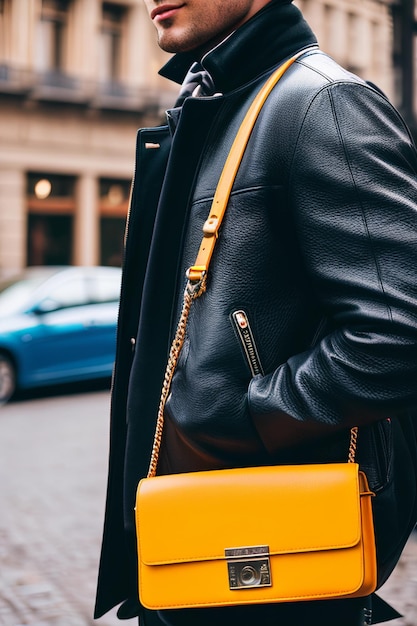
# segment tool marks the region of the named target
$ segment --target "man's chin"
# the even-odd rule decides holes
[[[198,44],[184,40],[180,39],[182,38],[167,37],[163,35],[158,38],[158,44],[160,48],[166,52],[170,53],[174,53],[187,52],[194,49],[199,47]]]
[[[208,35],[207,38],[202,37],[196,38],[193,32],[190,36],[190,33],[176,30],[176,33],[172,27],[172,29],[158,30],[158,44],[161,49],[169,53],[175,53],[188,52],[194,50],[208,51],[217,43],[222,39],[214,39]]]

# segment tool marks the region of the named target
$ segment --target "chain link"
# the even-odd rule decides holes
[[[174,374],[180,353],[184,343],[186,332],[187,322],[192,302],[203,294],[206,289],[206,277],[205,274],[200,282],[195,284],[188,282],[184,294],[183,305],[175,336],[171,346],[163,383],[153,444],[150,462],[147,477],[154,477],[156,474],[163,431],[165,406],[170,392],[171,384]]]
[[[352,427],[350,433],[350,440],[349,451],[348,462],[351,463],[355,463],[355,459],[357,446],[358,428],[359,427]]]

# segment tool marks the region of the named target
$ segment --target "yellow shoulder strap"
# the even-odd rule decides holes
[[[218,232],[224,216],[233,184],[249,138],[262,106],[273,88],[286,71],[299,56],[305,53],[305,49],[282,64],[269,78],[257,94],[247,112],[235,138],[220,176],[212,203],[209,215],[203,226],[203,236],[195,263],[187,270],[187,277],[190,283],[198,283],[206,275],[218,235]]]

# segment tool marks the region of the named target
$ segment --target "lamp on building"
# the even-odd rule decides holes
[[[52,185],[50,181],[47,179],[40,179],[35,185],[34,190],[36,198],[41,199],[46,199],[50,194],[52,189]]]
[[[107,200],[110,205],[114,206],[119,204],[123,202],[124,198],[124,192],[123,187],[119,184],[112,184],[109,188],[107,194]]]

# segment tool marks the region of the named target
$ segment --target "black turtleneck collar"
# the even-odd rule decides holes
[[[297,8],[290,3],[284,3],[280,0],[272,0],[268,4],[201,59],[202,64],[212,77],[218,91],[226,93],[248,82],[261,73],[276,65],[299,50],[317,43],[315,36]],[[182,82],[193,61],[200,60],[199,50],[184,53],[179,53],[172,57],[159,73],[163,76],[178,83]]]

